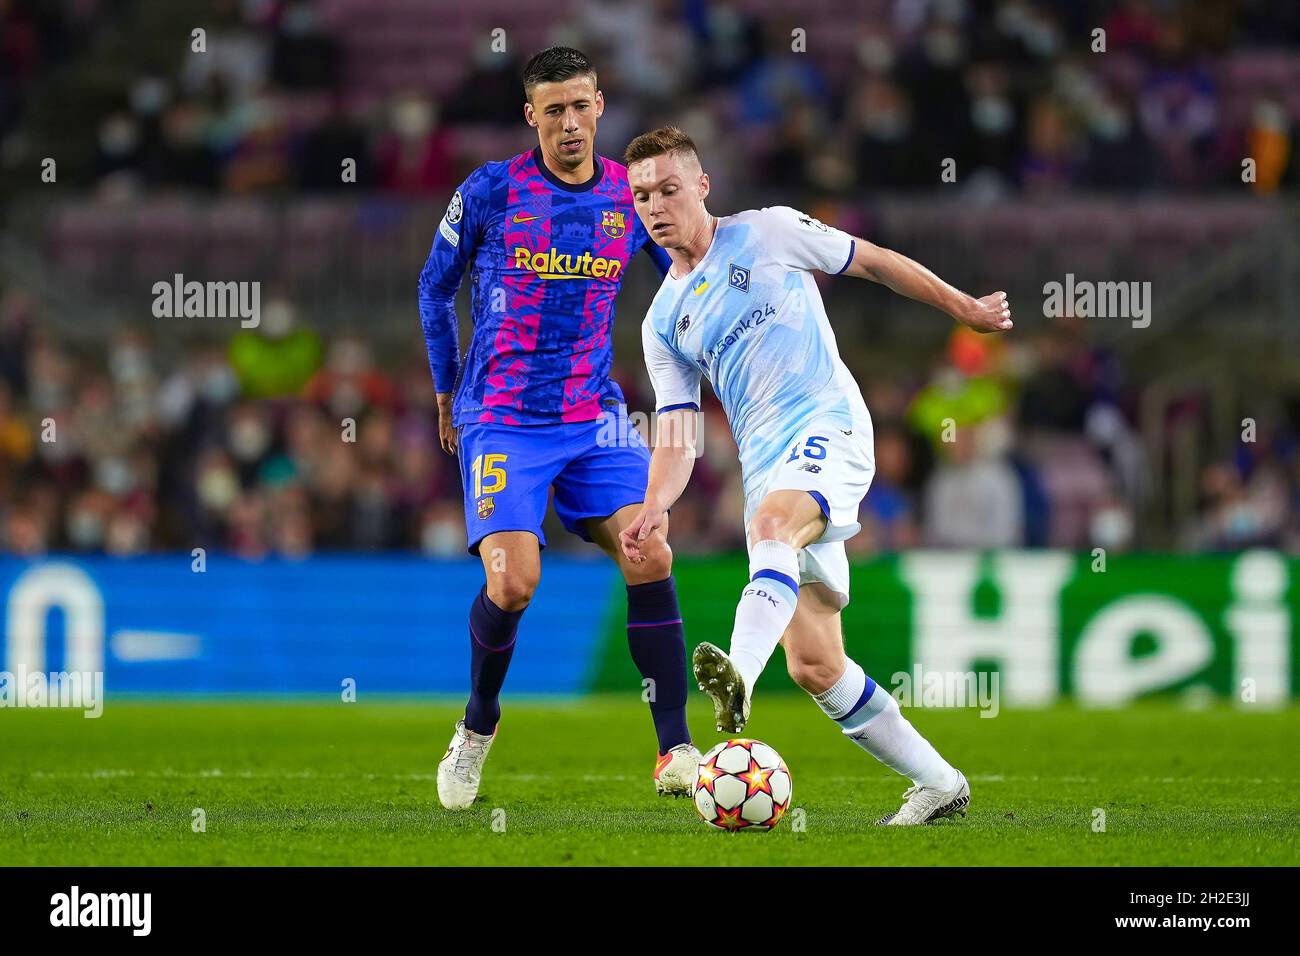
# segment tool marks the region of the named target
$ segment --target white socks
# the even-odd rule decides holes
[[[956,784],[958,774],[919,733],[903,715],[895,699],[868,677],[857,663],[848,658],[846,672],[833,686],[820,694],[811,695],[821,709],[841,726],[843,733],[859,746],[887,766],[912,780],[915,784],[947,790]]]
[[[846,658],[846,670],[837,682],[824,692],[811,695],[820,708],[843,728],[850,726],[858,726],[865,722],[868,711],[863,709],[868,702],[871,695],[866,692],[869,679],[861,667],[850,658]],[[869,712],[873,714],[880,712],[878,708]]]
[[[798,599],[799,575],[798,552],[790,546],[776,540],[763,540],[754,545],[750,553],[750,583],[744,588],[737,610],[734,628],[728,655],[744,680],[747,692],[752,694],[755,684],[791,621]]]
[[[866,675],[857,663],[848,658],[845,672],[834,685],[822,693],[812,695],[819,707],[841,726],[843,734],[882,763],[921,786],[949,790],[958,780],[958,774],[903,716],[895,699]],[[797,550],[777,540],[758,541],[750,551],[750,581],[742,591],[728,654],[751,695],[757,681],[793,618],[798,599],[800,573]]]

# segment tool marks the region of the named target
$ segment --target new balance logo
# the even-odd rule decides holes
[[[688,328],[690,323],[690,316],[685,314],[678,322],[676,327],[677,333],[679,336],[685,332]]]

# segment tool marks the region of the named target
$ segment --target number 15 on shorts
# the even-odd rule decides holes
[[[504,466],[507,460],[507,454],[483,454],[473,460],[472,467],[475,487],[474,498],[500,493],[505,489],[507,482],[507,475]]]

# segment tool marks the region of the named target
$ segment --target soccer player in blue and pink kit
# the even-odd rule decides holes
[[[483,765],[500,721],[499,697],[514,647],[517,626],[539,582],[548,493],[553,487],[556,512],[566,529],[600,546],[618,564],[627,584],[629,645],[635,663],[646,680],[659,749],[653,779],[660,794],[690,794],[700,757],[687,730],[685,641],[664,527],[649,544],[646,561],[633,563],[620,551],[619,538],[644,500],[650,456],[636,429],[627,427],[624,397],[610,375],[614,301],[632,257],[645,246],[663,274],[669,258],[652,242],[635,213],[625,167],[595,154],[594,137],[604,103],[593,67],[579,51],[558,46],[535,55],[524,68],[525,120],[538,131],[538,146],[511,159],[482,165],[461,184],[441,221],[419,284],[420,311],[438,402],[440,437],[444,450],[460,458],[469,549],[482,559],[487,582],[469,608],[471,696],[438,771],[439,800],[449,809],[469,807],[477,796]],[[470,265],[474,334],[463,364],[460,360],[454,300],[466,266]]]

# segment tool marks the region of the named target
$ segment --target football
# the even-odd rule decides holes
[[[778,824],[791,804],[792,782],[788,768],[775,749],[757,740],[738,738],[720,743],[706,753],[700,763],[694,793],[694,803],[702,819],[712,827],[728,831],[747,830],[769,831]]]

